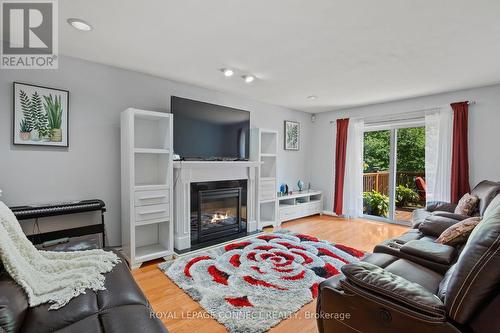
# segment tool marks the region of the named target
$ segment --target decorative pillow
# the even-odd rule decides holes
[[[470,195],[469,193],[466,193],[459,201],[456,208],[455,209],[454,213],[463,215],[472,216],[478,207],[479,199],[477,196]]]
[[[453,246],[458,245],[465,242],[473,230],[481,221],[481,217],[471,217],[453,225],[446,229],[434,242],[439,243],[446,245]]]

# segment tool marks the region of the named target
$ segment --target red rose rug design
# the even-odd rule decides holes
[[[203,306],[203,308],[231,332],[264,332],[292,314],[316,297],[318,284],[325,279],[340,274],[340,267],[347,263],[357,262],[365,256],[364,252],[339,244],[332,244],[307,235],[280,232],[263,234],[251,239],[240,241],[209,251],[181,258],[171,262],[160,264],[160,269],[182,289]]]

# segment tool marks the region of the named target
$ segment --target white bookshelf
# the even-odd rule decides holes
[[[257,229],[269,226],[279,227],[278,212],[277,189],[277,164],[278,142],[278,131],[255,128],[251,130],[250,147],[250,159],[261,163],[256,172],[256,180],[257,184],[256,191],[256,198],[257,206],[256,210],[257,222]]]
[[[121,113],[121,185],[122,207],[122,251],[133,269],[139,267],[143,262],[163,257],[170,257],[173,253],[173,206],[172,202],[173,194],[173,162],[172,158],[173,144],[173,116],[168,113],[155,112],[130,108]]]

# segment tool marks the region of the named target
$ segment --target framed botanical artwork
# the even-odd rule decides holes
[[[13,87],[14,110],[13,119],[13,144],[69,147],[69,91],[58,89],[22,83],[14,82]]]
[[[284,124],[284,149],[287,150],[293,150],[298,151],[300,146],[300,123],[292,121],[285,121]]]

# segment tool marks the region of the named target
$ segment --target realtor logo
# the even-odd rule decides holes
[[[39,0],[23,1],[1,0],[2,35],[2,47],[0,68],[5,69],[58,69],[58,53],[57,4],[56,0]]]

